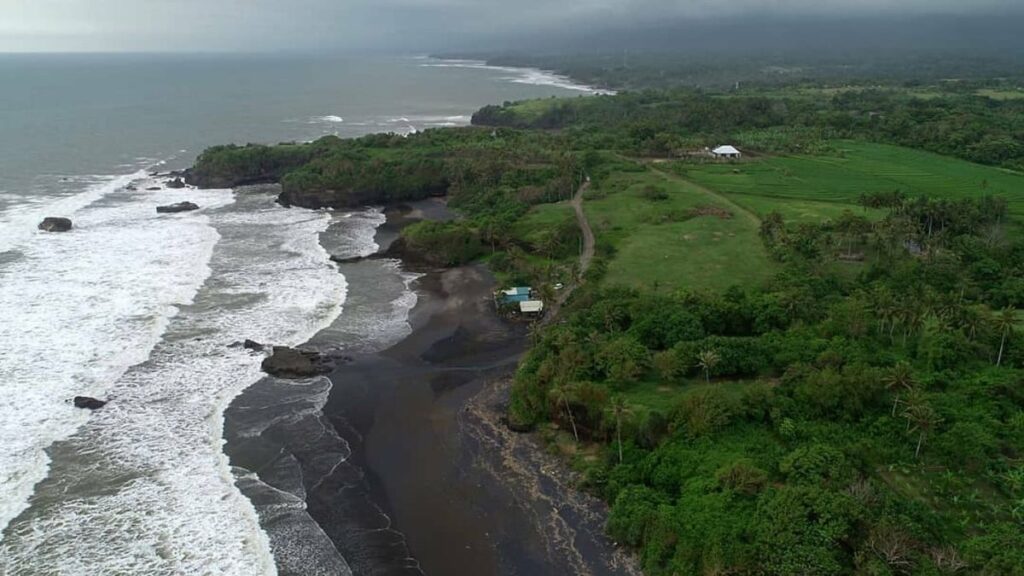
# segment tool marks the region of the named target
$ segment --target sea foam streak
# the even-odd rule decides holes
[[[329,214],[280,208],[269,194],[245,192],[232,205],[206,210],[210,233],[220,236],[208,264],[211,274],[190,304],[181,307],[147,360],[132,367],[107,388],[112,403],[94,414],[76,434],[52,447],[52,475],[38,486],[30,509],[11,524],[0,547],[0,573],[149,574],[272,574],[276,572],[267,536],[260,527],[253,505],[240,494],[221,448],[223,410],[242,389],[261,377],[258,357],[230,344],[245,337],[285,345],[298,345],[338,316],[346,284],[316,240],[332,219]],[[154,241],[137,243],[164,259],[178,260]],[[117,303],[128,315],[136,313],[139,302],[126,299]],[[166,241],[171,237],[163,222],[148,222]],[[186,274],[203,260],[197,258],[174,270]],[[191,221],[199,215],[180,215],[179,221]],[[189,199],[201,193],[188,190]]]
[[[616,93],[611,90],[601,89],[579,83],[565,76],[550,71],[531,68],[526,68],[499,66],[492,66],[481,60],[453,59],[426,59],[421,66],[436,68],[460,68],[499,71],[509,75],[500,79],[513,83],[555,87],[595,95],[609,95]]]

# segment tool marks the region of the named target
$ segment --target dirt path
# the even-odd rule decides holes
[[[589,180],[581,185],[569,204],[574,210],[578,224],[583,235],[583,244],[579,259],[579,280],[573,279],[559,294],[547,311],[540,323],[545,325],[551,322],[557,317],[561,307],[569,298],[578,286],[589,267],[595,253],[595,238],[592,229],[583,209],[583,196],[590,186]]]
[[[595,238],[588,220],[583,209],[583,195],[590,186],[589,179],[580,187],[570,203],[574,210],[578,223],[583,234],[583,249],[580,256],[580,277],[586,272],[595,253]]]

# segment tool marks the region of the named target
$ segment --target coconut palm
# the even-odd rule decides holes
[[[618,448],[618,456],[620,465],[623,460],[623,448],[621,431],[622,427],[622,420],[624,416],[628,416],[632,412],[622,396],[614,396],[611,400],[610,408],[609,408],[611,415],[615,418],[616,426],[616,433]]]
[[[934,410],[924,399],[921,395],[913,394],[908,400],[906,409],[904,410],[903,415],[908,420],[908,432],[918,431],[919,433],[915,454],[915,458],[918,458],[927,433],[943,421]]]
[[[991,322],[984,312],[968,307],[962,310],[959,321],[969,341],[975,341],[980,333],[984,333],[985,329]]]
[[[719,363],[721,358],[715,350],[711,349],[707,349],[697,353],[697,362],[696,366],[704,371],[706,379],[706,383],[710,381],[710,371],[714,369]]]
[[[1000,366],[1004,354],[1006,341],[1009,335],[1014,332],[1017,320],[1016,311],[1012,306],[1009,306],[1002,309],[1002,310],[995,320],[995,326],[1001,335],[1000,345],[996,365]]]
[[[892,416],[896,417],[896,410],[900,400],[900,395],[903,390],[909,391],[913,389],[915,383],[910,365],[905,361],[899,361],[889,372],[885,379],[885,385],[891,392],[895,392],[895,397],[892,409]]]
[[[569,401],[569,392],[566,385],[562,384],[558,384],[553,386],[551,391],[557,399],[561,401],[568,417],[573,433],[575,440],[578,444],[579,440],[578,432],[572,410]]]

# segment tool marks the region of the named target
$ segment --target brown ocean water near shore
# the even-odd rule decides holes
[[[322,431],[297,433],[286,425],[271,426],[257,438],[232,435],[232,409],[227,413],[227,451],[233,462],[272,480],[280,452],[289,452],[300,469],[307,510],[355,574],[506,575],[615,575],[640,574],[631,558],[602,534],[607,511],[599,501],[573,489],[573,475],[532,436],[512,433],[502,422],[510,378],[526,345],[526,326],[501,320],[490,305],[495,280],[484,266],[476,265],[443,270],[417,270],[423,274],[412,286],[419,297],[408,318],[413,332],[382,352],[357,354],[330,375],[332,385],[321,415],[312,418]],[[452,217],[441,201],[431,200],[387,212],[388,221],[377,230],[376,242],[384,252],[404,225],[422,218],[443,219]],[[290,573],[281,559],[295,552],[274,548],[282,574]],[[360,262],[340,263],[341,273]],[[352,285],[349,290],[374,289]]]

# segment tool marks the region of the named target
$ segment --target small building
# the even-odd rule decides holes
[[[520,312],[526,315],[538,315],[543,313],[544,307],[543,301],[537,300],[530,300],[519,302]]]
[[[531,287],[515,287],[508,289],[499,291],[496,295],[497,304],[521,303],[531,299],[532,289]]]
[[[711,153],[715,158],[724,159],[737,159],[741,157],[741,152],[736,148],[730,145],[723,145],[712,150]]]

